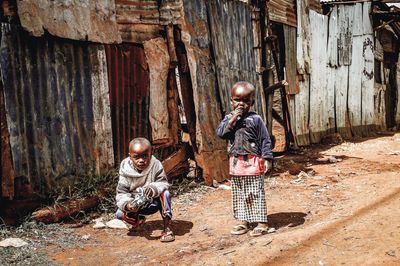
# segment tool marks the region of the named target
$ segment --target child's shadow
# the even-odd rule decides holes
[[[158,235],[154,235],[152,234],[154,230],[157,230],[162,231],[163,227],[163,223],[162,220],[152,220],[154,221],[149,221],[144,223],[141,227],[133,231],[129,231],[128,234],[130,236],[137,236],[144,237],[149,240],[155,240],[160,238],[160,236]],[[182,236],[190,232],[190,231],[193,227],[193,223],[188,221],[180,220],[173,220],[171,223],[170,227],[173,232],[176,236]]]
[[[268,215],[268,224],[270,227],[274,227],[276,229],[287,226],[290,227],[295,227],[300,225],[304,223],[305,222],[305,218],[307,214],[300,212],[279,212],[281,213],[276,213]]]

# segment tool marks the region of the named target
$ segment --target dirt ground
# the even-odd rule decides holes
[[[77,235],[87,236],[78,247],[62,249],[51,244],[45,250],[54,263],[66,265],[242,265],[400,265],[400,132],[390,136],[382,136],[334,145],[319,145],[277,158],[276,171],[271,178],[266,178],[266,188],[269,224],[277,231],[254,239],[250,235],[231,236],[229,232],[235,222],[232,217],[230,191],[225,189],[205,188],[197,193],[188,193],[173,199],[175,242],[162,244],[158,239],[161,232],[161,220],[158,214],[151,216],[143,227],[136,233],[129,233],[125,230],[101,229],[93,229],[91,224],[74,230]]]

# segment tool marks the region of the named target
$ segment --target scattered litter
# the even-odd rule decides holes
[[[268,234],[276,232],[276,229],[274,227],[269,227],[267,231],[267,235]]]
[[[228,251],[222,254],[222,255],[226,255],[237,251],[235,250],[230,250],[232,251]]]
[[[385,253],[388,255],[394,257],[396,257],[395,252],[394,250],[390,250]]]
[[[8,238],[0,242],[0,247],[21,247],[29,244],[23,240],[19,238]]]
[[[273,242],[272,238],[271,240],[270,240],[266,243],[263,244],[263,246],[267,246]]]
[[[400,155],[400,151],[393,151],[395,152],[390,152],[389,155]]]
[[[106,225],[108,228],[117,229],[128,229],[127,225],[121,220],[115,219],[113,219],[106,223]]]
[[[200,225],[199,231],[201,231],[201,232],[209,230],[208,225],[202,225],[201,227]]]

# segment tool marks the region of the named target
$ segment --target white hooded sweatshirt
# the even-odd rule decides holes
[[[124,210],[125,206],[128,202],[133,200],[137,188],[142,187],[151,187],[155,193],[155,197],[159,197],[161,193],[169,188],[169,183],[161,162],[153,156],[152,157],[148,167],[139,173],[134,167],[130,157],[125,158],[121,163],[119,173],[119,179],[116,191],[117,191],[116,197],[117,205],[119,209]]]

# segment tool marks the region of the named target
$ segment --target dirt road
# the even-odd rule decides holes
[[[90,224],[75,231],[82,235],[90,235],[90,239],[84,242],[80,248],[61,250],[55,247],[48,247],[47,252],[56,263],[69,265],[230,265],[400,265],[400,133],[390,136],[360,140],[355,143],[349,142],[334,146],[318,146],[277,159],[277,172],[274,177],[266,180],[267,201],[270,226],[277,228],[276,232],[255,239],[248,235],[232,236],[228,233],[235,222],[231,217],[230,190],[208,188],[205,192],[194,195],[189,194],[173,199],[175,220],[173,226],[176,235],[176,242],[165,244],[158,241],[161,225],[160,217],[154,214],[136,234],[129,234],[124,230],[94,230]]]

